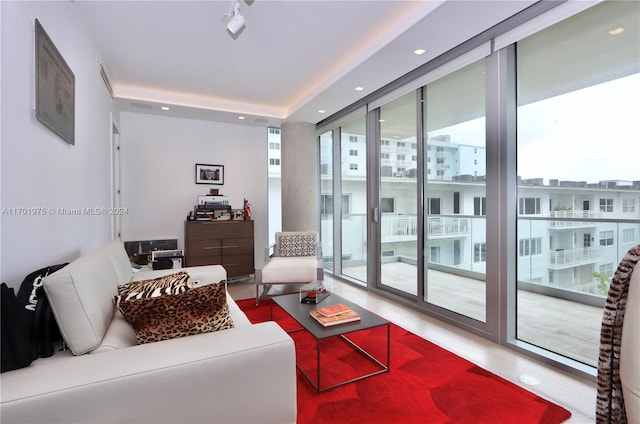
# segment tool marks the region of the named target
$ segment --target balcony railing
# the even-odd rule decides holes
[[[597,262],[599,260],[603,257],[603,248],[599,247],[591,247],[587,248],[583,248],[549,251],[549,260],[550,268],[555,269]]]
[[[435,237],[439,236],[443,237],[452,236],[468,235],[470,232],[469,218],[462,217],[458,218],[447,217],[443,218],[428,218],[428,227],[427,231],[429,236]]]
[[[555,211],[550,211],[549,216],[553,218],[563,218],[586,219],[595,219],[602,218],[602,213],[600,212],[588,210],[557,210]]]

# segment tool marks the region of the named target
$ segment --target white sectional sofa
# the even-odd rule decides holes
[[[2,373],[0,380],[1,395],[0,418],[2,423],[292,423],[297,420],[295,350],[292,339],[274,321],[252,325],[227,292],[227,302],[235,328],[137,345],[135,332],[113,305],[118,283],[151,278],[179,270],[148,271],[133,273],[129,260],[121,243],[115,240],[78,259],[45,279],[44,284],[65,341],[72,349],[33,362],[29,367]],[[226,280],[226,271],[220,266],[184,268],[198,286]]]

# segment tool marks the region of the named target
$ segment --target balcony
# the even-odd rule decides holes
[[[556,270],[568,268],[582,265],[595,263],[603,258],[603,248],[599,247],[592,247],[588,248],[566,249],[551,251],[549,253],[549,269]]]
[[[381,239],[382,243],[409,241],[417,241],[417,220],[416,216],[406,215],[383,215],[381,225]],[[428,226],[427,231],[430,237],[439,238],[456,237],[465,236],[470,234],[470,219],[465,217],[432,217],[428,219]]]
[[[569,229],[590,228],[595,226],[594,223],[572,220],[575,219],[580,219],[589,220],[602,218],[602,213],[588,210],[563,210],[559,211],[549,211],[549,218],[560,219],[571,219],[569,220],[552,220],[549,225],[550,229],[558,230],[563,229]]]
[[[469,218],[459,217],[461,218],[446,217],[442,218],[428,218],[428,228],[427,230],[429,237],[437,238],[450,237],[465,236],[470,234]]]

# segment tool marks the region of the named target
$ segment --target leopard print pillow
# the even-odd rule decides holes
[[[171,274],[153,279],[142,280],[132,282],[118,286],[118,295],[114,297],[114,303],[117,309],[121,301],[126,301],[134,299],[142,299],[164,295],[172,295],[181,293],[194,287],[194,285],[186,271]]]
[[[191,289],[175,295],[154,297],[145,299],[135,299],[120,302],[120,310],[135,331],[137,343],[142,344],[203,333],[233,328],[234,324],[229,312],[229,308],[226,299],[226,286],[224,281]]]

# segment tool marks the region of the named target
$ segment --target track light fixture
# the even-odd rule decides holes
[[[229,32],[234,35],[241,31],[245,26],[245,19],[240,13],[240,0],[234,0],[232,7],[232,13],[230,13],[230,18],[227,24],[227,28]]]

